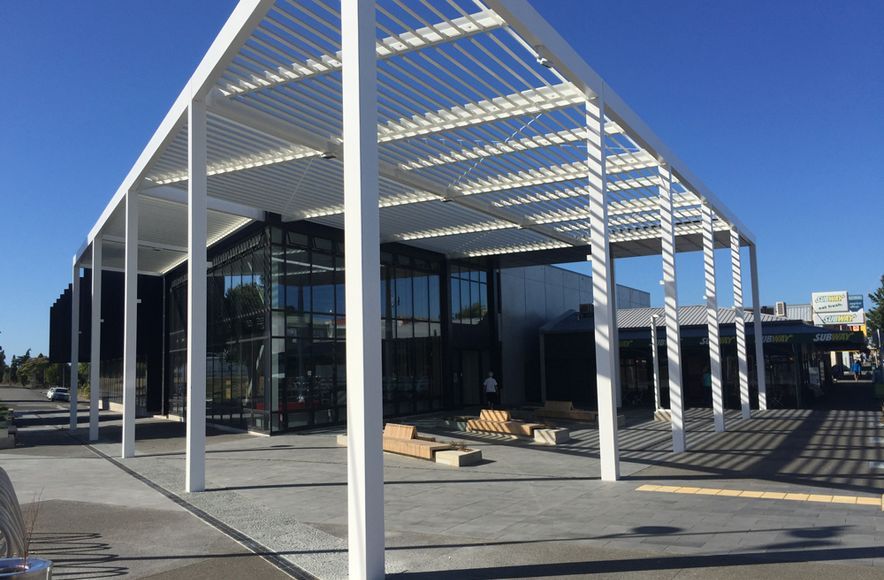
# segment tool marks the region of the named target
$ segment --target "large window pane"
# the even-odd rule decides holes
[[[312,287],[312,311],[317,313],[330,314],[334,312],[335,298],[335,275],[332,255],[314,251],[312,254],[312,277],[311,281]]]
[[[431,321],[441,321],[441,314],[440,281],[439,276],[434,274],[428,277],[429,295],[429,317]]]
[[[395,284],[396,300],[395,304],[396,308],[396,318],[401,319],[410,319],[413,315],[413,295],[411,271],[403,268],[396,268],[396,277]]]
[[[424,274],[416,273],[413,279],[413,297],[414,319],[424,321],[429,320],[430,315],[429,296],[429,289],[428,276]]]

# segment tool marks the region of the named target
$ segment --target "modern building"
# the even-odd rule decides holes
[[[286,223],[273,219],[255,222],[209,248],[207,281],[206,421],[215,425],[270,434],[288,430],[341,423],[346,421],[346,314],[344,295],[342,231],[304,223]],[[381,259],[383,417],[393,417],[480,404],[480,387],[486,372],[495,371],[509,405],[540,401],[539,328],[565,310],[592,301],[592,278],[569,270],[546,265],[497,268],[495,259],[455,260],[403,244],[383,245]],[[186,416],[186,273],[180,265],[163,276],[139,275],[139,328],[137,360],[136,415],[160,415],[181,420]],[[112,271],[102,273],[102,318],[99,375],[101,398],[106,407],[120,412],[123,407],[123,273]],[[50,309],[50,361],[70,363],[71,285]],[[649,293],[618,285],[617,300],[624,307],[649,306]],[[81,332],[79,349],[84,359],[90,359],[90,327]],[[80,318],[90,318],[91,299],[80,293]],[[80,285],[91,285],[91,269],[81,277]]]
[[[98,438],[104,272],[122,272],[122,458],[135,454],[137,359],[155,346],[138,344],[147,313],[139,311],[141,276],[162,279],[168,358],[163,371],[175,409],[186,417],[185,490],[195,493],[205,488],[205,426],[208,413],[226,419],[244,399],[244,420],[266,428],[347,420],[350,577],[383,577],[383,487],[380,431],[384,415],[441,407],[459,391],[444,387],[454,357],[442,353],[485,346],[499,317],[489,296],[499,290],[494,270],[591,260],[601,479],[619,478],[616,412],[618,361],[614,264],[633,256],[660,255],[665,300],[673,452],[685,451],[675,252],[703,251],[716,427],[723,429],[714,248],[729,248],[735,301],[742,308],[745,279],[756,316],[759,310],[755,236],[525,0],[424,0],[416,2],[241,0],[72,260],[72,305],[92,286],[89,319],[72,307],[70,360],[75,367],[81,359],[80,328],[90,327],[90,440]],[[736,324],[742,415],[750,419],[748,373],[758,373],[759,409],[767,408],[764,369],[749,369],[745,321],[739,309]],[[76,397],[71,399],[71,429],[77,428]],[[750,265],[745,276],[741,247],[747,250]],[[762,336],[758,316],[749,332]],[[725,149],[721,135],[705,137]],[[270,410],[284,406],[285,421]]]

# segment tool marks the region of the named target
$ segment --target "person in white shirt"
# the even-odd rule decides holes
[[[499,405],[500,401],[499,394],[499,388],[498,383],[494,377],[493,372],[489,372],[487,377],[483,383],[484,392],[487,404],[493,409],[495,404]]]

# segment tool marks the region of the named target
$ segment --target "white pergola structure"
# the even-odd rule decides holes
[[[714,247],[731,247],[737,312],[742,310],[740,246],[749,246],[757,354],[762,349],[754,237],[738,218],[696,177],[525,0],[242,0],[238,5],[74,258],[74,294],[78,294],[78,268],[93,268],[93,297],[100,305],[100,270],[124,270],[126,281],[123,458],[134,454],[134,363],[138,272],[159,275],[188,262],[187,491],[201,491],[205,485],[206,248],[269,211],[289,220],[308,220],[345,230],[346,272],[350,574],[357,579],[383,576],[383,483],[379,284],[379,243],[398,240],[452,257],[527,254],[553,262],[592,260],[602,479],[617,480],[619,468],[615,404],[618,378],[613,271],[615,257],[662,254],[674,452],[685,449],[675,265],[676,251],[704,251],[707,291],[716,428],[723,429],[720,360],[715,306]],[[748,397],[745,326],[739,323],[741,387]],[[100,308],[92,308],[92,361],[99,361]],[[90,438],[98,438],[97,387],[93,389]],[[761,409],[765,408],[763,363],[757,365]],[[97,364],[93,364],[93,385],[97,385]],[[72,428],[77,404],[72,395]]]

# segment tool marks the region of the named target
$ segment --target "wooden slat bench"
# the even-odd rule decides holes
[[[510,411],[500,410],[494,410],[482,409],[478,419],[470,419],[467,423],[467,431],[508,434],[520,436],[533,437],[534,430],[543,425],[536,423],[528,423],[511,419]]]
[[[593,411],[576,409],[573,405],[572,401],[557,401],[547,400],[542,408],[535,410],[535,416],[538,417],[564,419],[568,420],[593,422],[597,421],[597,412]]]
[[[389,452],[429,460],[434,460],[435,451],[447,450],[452,449],[451,445],[437,442],[432,438],[419,436],[415,426],[390,423],[386,423],[383,434],[383,450]]]

